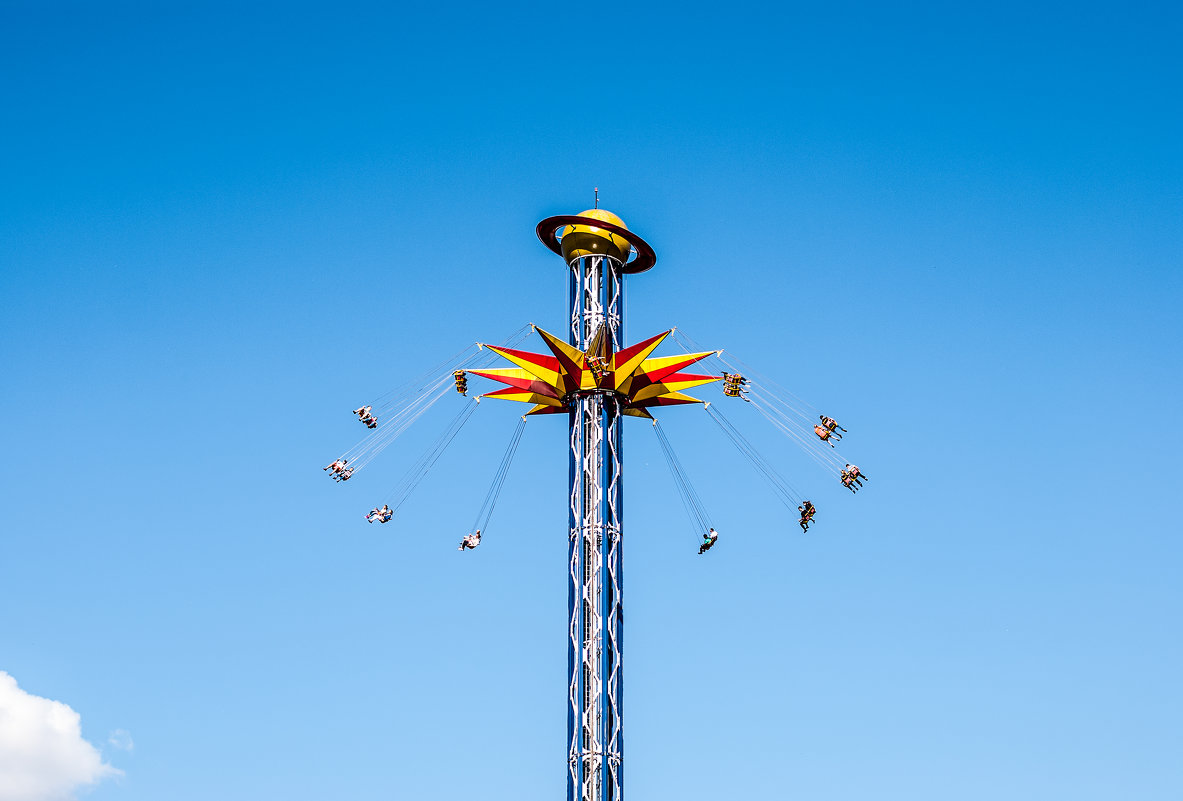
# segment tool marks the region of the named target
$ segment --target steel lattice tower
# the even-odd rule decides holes
[[[721,380],[720,376],[683,371],[722,350],[652,356],[673,328],[628,346],[624,337],[625,277],[652,269],[657,259],[652,248],[613,214],[600,208],[574,215],[551,216],[537,224],[536,233],[544,245],[562,257],[567,269],[568,308],[566,340],[530,324],[550,352],[532,352],[508,346],[521,340],[516,334],[501,345],[475,343],[512,363],[514,367],[473,366],[452,371],[458,393],[467,395],[467,372],[506,385],[478,396],[530,404],[507,449],[472,534],[461,543],[461,551],[479,546],[481,527],[487,525],[528,415],[566,415],[569,420],[567,801],[623,801],[623,548],[624,542],[623,419],[628,416],[651,419],[693,525],[701,526],[700,555],[710,549],[719,538],[654,415],[653,409],[705,402],[682,391]],[[745,456],[768,478],[791,510],[795,493],[709,403],[704,404],[714,419]],[[737,373],[722,373],[724,395],[752,400],[743,395],[749,380]],[[472,406],[460,413],[428,456],[427,468],[471,413]],[[813,432],[822,440],[841,439],[836,420],[822,415]],[[356,449],[326,467],[338,481],[349,478]],[[849,463],[840,473],[843,485],[855,492],[866,476]],[[800,524],[806,531],[815,509],[805,500]],[[393,513],[385,506],[367,515],[386,523]],[[417,416],[440,397],[438,381]],[[365,423],[370,406],[355,411]]]
[[[471,372],[507,384],[507,388],[482,395],[535,404],[527,414],[566,414],[569,420],[568,767],[568,801],[623,801],[623,489],[622,420],[624,416],[651,418],[650,408],[702,402],[679,391],[718,380],[717,376],[687,374],[680,370],[716,352],[649,358],[670,330],[628,347],[624,338],[624,276],[649,270],[657,259],[651,247],[612,213],[597,208],[573,215],[551,217],[537,224],[537,234],[544,244],[563,258],[568,270],[568,341],[535,327],[550,351],[549,355],[490,345],[485,346],[518,366],[504,369],[476,369]]]
[[[622,395],[612,389],[596,387],[575,393],[569,404],[568,721],[568,801],[620,801],[623,797],[623,518]],[[613,214],[594,209],[581,215],[585,224],[592,215],[607,229],[577,225],[566,228],[561,244],[551,239],[558,223],[577,221],[551,218],[540,223],[537,231],[544,243],[561,253],[568,266],[568,344],[580,352],[608,356],[624,349],[624,273],[649,269],[655,260],[651,249]],[[637,248],[639,259],[631,264],[627,261],[633,246]]]
[[[622,798],[623,717],[623,673],[622,547],[623,543],[622,418],[619,397],[612,391],[595,390],[580,394],[570,407],[569,528],[569,618],[568,801],[616,801]],[[611,255],[591,255],[574,257],[569,264],[570,345],[584,352],[601,330],[616,352],[623,346],[623,263]]]

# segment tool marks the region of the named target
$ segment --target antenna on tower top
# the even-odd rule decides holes
[[[598,187],[594,187],[595,199],[595,203],[594,208],[598,210]]]

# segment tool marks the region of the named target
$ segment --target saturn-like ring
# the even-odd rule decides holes
[[[637,274],[651,269],[656,264],[656,255],[652,247],[639,236],[625,228],[596,218],[573,215],[559,215],[546,218],[537,224],[536,233],[541,242],[558,255],[563,255],[557,234],[560,228],[570,225],[582,225],[604,230],[622,237],[636,250],[636,257],[624,263],[622,272],[626,274]]]

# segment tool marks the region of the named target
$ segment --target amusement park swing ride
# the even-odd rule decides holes
[[[441,434],[408,470],[384,504],[366,515],[369,523],[390,521],[486,397],[530,404],[516,426],[469,533],[460,542],[459,551],[475,550],[487,529],[529,417],[565,414],[569,425],[568,553],[569,605],[568,614],[567,801],[623,801],[622,641],[623,489],[622,427],[626,416],[650,421],[690,522],[703,539],[698,553],[707,553],[719,539],[703,503],[654,413],[667,407],[699,405],[770,486],[778,499],[797,514],[803,532],[813,523],[817,508],[794,488],[723,413],[718,402],[706,402],[683,392],[720,381],[725,401],[748,404],[853,493],[861,488],[867,476],[839,456],[835,447],[847,429],[720,350],[703,350],[676,327],[629,345],[624,338],[624,278],[650,270],[657,260],[653,249],[613,213],[595,207],[579,214],[548,217],[535,228],[541,243],[563,259],[568,271],[568,324],[562,337],[528,324],[497,345],[475,343],[412,382],[353,411],[370,433],[324,469],[336,482],[347,482],[444,397],[454,392],[465,401]],[[470,397],[470,375],[504,387]],[[533,332],[546,349],[537,353],[516,348]],[[660,345],[671,339],[686,352],[654,356]]]

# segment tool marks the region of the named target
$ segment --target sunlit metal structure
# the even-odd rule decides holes
[[[620,799],[623,795],[623,560],[622,407],[616,392],[597,389],[579,394],[570,406],[569,516],[568,801]],[[615,353],[623,348],[624,262],[618,248],[606,247],[603,253],[569,246],[563,256],[568,260],[569,344],[585,353],[606,350]],[[604,341],[593,350],[598,333]],[[544,221],[541,233],[553,228]]]
[[[538,328],[551,353],[547,355],[489,346],[518,367],[471,372],[510,385],[484,396],[534,403],[530,414],[569,414],[569,442],[568,801],[622,801],[623,797],[623,462],[622,419],[626,416],[650,417],[651,407],[702,402],[678,391],[717,380],[718,376],[685,374],[678,371],[716,352],[649,358],[669,331],[627,348],[624,343],[624,277],[651,269],[656,259],[653,249],[612,213],[596,208],[577,215],[550,217],[537,225],[540,241],[563,258],[568,270],[569,308],[567,342]]]
[[[651,246],[598,205],[577,215],[548,217],[535,230],[543,244],[564,260],[568,284],[567,334],[557,336],[528,323],[498,345],[474,343],[426,376],[352,411],[372,434],[322,469],[341,484],[402,434],[419,416],[453,389],[468,400],[430,448],[410,468],[385,505],[371,509],[366,521],[387,524],[485,397],[531,404],[515,429],[471,529],[457,549],[475,551],[490,520],[529,415],[566,415],[569,422],[567,772],[567,801],[623,801],[624,777],[623,677],[624,417],[649,418],[693,528],[703,537],[698,554],[706,553],[719,539],[709,513],[652,412],[653,408],[702,403],[713,422],[762,476],[791,513],[795,507],[803,533],[814,521],[816,506],[801,496],[719,409],[681,391],[723,379],[723,395],[752,408],[799,445],[854,494],[868,477],[837,453],[835,444],[846,431],[837,421],[762,378],[757,385],[751,370],[713,350],[652,357],[673,329],[626,346],[624,310],[626,279],[653,268],[657,258]],[[475,398],[468,396],[469,373],[506,385]],[[542,338],[546,352],[523,351],[513,347],[532,330]],[[722,375],[681,372],[709,357],[725,370]],[[687,336],[677,336],[684,349],[699,347]],[[489,368],[501,356],[514,367]]]

